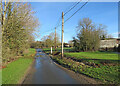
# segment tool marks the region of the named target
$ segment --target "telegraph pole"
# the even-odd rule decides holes
[[[62,54],[61,58],[63,58],[63,39],[64,35],[63,37],[64,33],[63,35],[64,31],[64,12],[62,12],[62,47],[61,45],[62,50]]]
[[[56,50],[56,26],[55,28],[55,52]]]

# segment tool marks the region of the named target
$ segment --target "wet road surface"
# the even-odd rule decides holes
[[[80,82],[72,78],[65,70],[60,68],[57,66],[56,65],[46,54],[41,51],[41,49],[37,49],[37,52],[35,57],[35,61],[33,65],[32,64],[32,68],[24,81],[23,84],[80,84]]]

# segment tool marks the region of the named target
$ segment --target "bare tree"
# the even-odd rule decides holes
[[[102,34],[103,36],[104,28],[105,28],[102,24],[97,27],[98,26],[94,24],[91,19],[87,18],[83,18],[82,21],[81,19],[78,25],[78,31],[77,36],[78,40],[76,39],[74,39],[75,43],[74,41],[74,45],[77,45],[74,47],[78,47],[75,49],[78,49],[80,52],[80,50],[85,51],[94,51],[98,50],[100,42],[100,38]],[[76,41],[77,44],[75,44]]]
[[[55,33],[50,33],[50,34],[45,36],[41,39],[44,44],[45,47],[49,47],[49,48],[53,46],[55,46]],[[60,43],[59,38],[59,36],[56,32],[56,45],[57,47]]]

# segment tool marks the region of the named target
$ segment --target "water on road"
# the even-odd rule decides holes
[[[57,66],[56,65],[50,58],[50,57],[46,55],[46,54],[41,51],[41,49],[37,49],[36,51],[37,51],[35,58],[35,61],[33,65],[32,64],[32,68],[24,81],[23,84],[79,84],[80,82],[72,78],[64,69],[60,68]]]

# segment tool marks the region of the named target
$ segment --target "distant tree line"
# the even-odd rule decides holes
[[[44,46],[42,41],[33,41],[30,46],[32,48],[42,48]]]
[[[34,17],[34,11],[32,11],[32,8],[30,4],[29,3],[25,3],[9,2],[0,2],[0,22],[1,22],[0,24],[2,32],[2,54],[3,62],[5,62],[11,59],[11,58],[15,58],[15,56],[17,56],[22,55],[25,51],[26,50],[30,47],[30,43],[34,40],[33,32],[34,34],[35,29],[39,24],[37,18]]]
[[[34,48],[46,48],[55,47],[55,33],[50,33],[50,34],[42,37],[41,41],[36,41],[32,42],[31,47]],[[56,47],[58,47],[60,45],[59,36],[60,35],[56,34]]]
[[[78,25],[77,35],[76,39],[74,36],[73,38],[74,46],[76,51],[97,51],[99,49],[100,45],[100,40],[104,40],[104,39],[112,37],[112,36],[107,34],[106,29],[105,31],[106,26],[101,24],[97,25],[93,23],[91,19],[87,18],[83,18],[82,21],[81,19]]]

